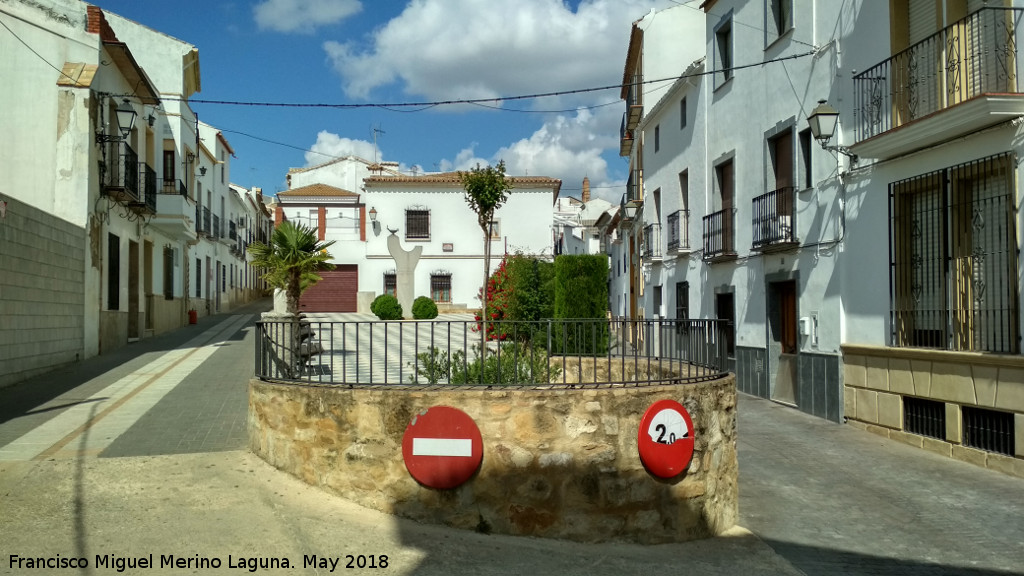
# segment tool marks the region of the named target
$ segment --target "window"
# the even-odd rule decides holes
[[[162,176],[165,181],[173,181],[175,178],[175,150],[164,150],[163,153]]]
[[[733,292],[724,292],[722,293],[717,293],[715,302],[717,319],[728,322],[730,325],[726,332],[726,349],[727,355],[731,358],[735,356],[735,301]]]
[[[653,294],[653,310],[652,312],[655,317],[659,318],[663,317],[663,313],[662,308],[663,301],[662,286],[658,285],[654,287]]]
[[[201,259],[197,258],[196,261],[196,289],[195,294],[198,299],[202,297],[201,285],[202,277],[202,263]]]
[[[393,270],[385,272],[383,276],[383,294],[394,296],[397,296],[396,285],[397,287],[397,280],[396,271]]]
[[[227,270],[226,266],[222,265],[220,267],[221,291],[226,293],[227,287],[226,278],[227,274]]]
[[[680,100],[680,129],[685,129],[687,125],[687,103],[685,97]]]
[[[490,220],[490,232],[489,236],[492,240],[501,238],[500,229],[500,220]]]
[[[438,303],[451,303],[451,274],[448,272],[435,272],[431,274],[431,298]]]
[[[770,44],[790,30],[793,26],[793,0],[766,0],[766,44]]]
[[[677,282],[676,285],[675,318],[678,320],[685,320],[689,319],[689,283],[684,281],[685,282]]]
[[[732,78],[733,59],[732,46],[731,21],[731,16],[724,19],[715,30],[714,54],[715,58],[714,64],[715,68],[715,88],[720,86]]]
[[[812,135],[809,128],[800,132],[798,136],[799,140],[801,169],[800,172],[800,185],[804,190],[813,187],[811,157],[812,143]]]
[[[163,291],[165,300],[173,300],[174,294],[174,283],[173,279],[174,259],[174,250],[169,246],[165,246],[163,252]]]
[[[430,210],[420,207],[406,209],[406,240],[426,240],[430,240]]]
[[[658,152],[660,148],[660,125],[656,125],[654,129],[654,144],[655,152]]]
[[[108,233],[108,248],[107,275],[108,287],[108,310],[119,310],[120,276],[120,241],[119,236]]]
[[[1016,158],[1008,153],[978,160],[890,184],[891,337],[894,346],[905,346],[1018,354],[1019,322],[1016,237],[1014,199]]]

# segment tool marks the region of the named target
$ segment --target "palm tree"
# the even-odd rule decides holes
[[[295,315],[299,313],[299,299],[303,291],[322,279],[316,272],[333,269],[334,265],[328,262],[333,257],[326,251],[335,241],[321,242],[317,237],[316,231],[306,226],[285,221],[274,229],[269,244],[257,242],[248,246],[248,252],[253,255],[252,265],[263,270],[263,279],[273,287],[282,289],[286,291],[287,313]]]

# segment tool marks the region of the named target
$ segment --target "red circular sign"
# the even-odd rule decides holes
[[[650,473],[658,477],[667,479],[677,476],[688,468],[694,452],[694,429],[690,415],[681,404],[673,400],[660,400],[651,405],[641,419],[638,436],[638,447],[641,461]]]
[[[473,419],[460,410],[447,406],[435,406],[416,414],[406,429],[402,443],[402,452],[406,467],[415,480],[425,486],[438,489],[451,489],[463,484],[476,472],[482,461],[482,440],[480,432]]]

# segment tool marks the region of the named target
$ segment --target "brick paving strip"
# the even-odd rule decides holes
[[[72,458],[82,455],[97,455],[189,375],[197,367],[217,351],[217,345],[224,342],[251,320],[252,315],[236,315],[227,318],[190,340],[181,348],[164,353],[160,357],[94,394],[85,401],[69,409],[0,449],[0,460],[40,460],[52,458]],[[87,434],[86,440],[73,449],[67,446],[82,435]]]

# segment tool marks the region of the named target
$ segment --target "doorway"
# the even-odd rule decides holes
[[[128,284],[128,338],[129,342],[137,341],[140,337],[140,261],[139,259],[140,255],[139,244],[134,241],[129,241]]]
[[[767,291],[768,327],[768,360],[769,388],[772,400],[791,405],[796,406],[798,396],[798,335],[797,284],[796,280],[790,279],[781,281],[769,282]]]

